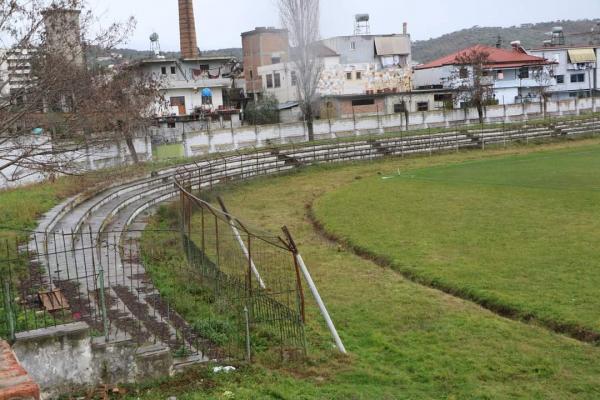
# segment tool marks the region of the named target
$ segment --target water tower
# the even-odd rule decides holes
[[[370,15],[368,14],[359,14],[355,15],[355,24],[354,35],[369,35],[370,33]]]
[[[161,51],[159,39],[159,35],[155,32],[154,31],[149,37],[151,45],[151,51],[155,57],[159,57]]]
[[[552,28],[551,36],[552,38],[550,43],[554,46],[561,46],[565,45],[565,36],[563,28],[559,26]]]

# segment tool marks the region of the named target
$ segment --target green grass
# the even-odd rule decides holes
[[[384,258],[394,267],[428,283],[476,300],[493,308],[535,318],[547,324],[571,331],[574,335],[600,333],[600,299],[597,295],[600,284],[600,261],[595,243],[600,242],[600,145],[571,149],[452,164],[367,179],[327,195],[317,203],[316,214],[327,230],[373,255]]]
[[[348,185],[379,182],[382,176],[398,171],[415,171],[431,166],[536,152],[537,148],[527,147],[519,149],[480,151],[428,158],[397,159],[374,163],[309,168],[298,173],[229,186],[220,192],[230,211],[247,223],[277,231],[282,224],[288,225],[295,238],[350,353],[348,357],[339,356],[312,299],[308,297],[307,337],[309,341],[309,358],[305,364],[246,367],[231,375],[214,375],[201,368],[181,377],[134,389],[131,397],[157,400],[172,396],[182,399],[224,399],[226,390],[234,393],[236,399],[572,399],[594,399],[600,397],[600,349],[554,333],[542,327],[503,318],[474,304],[412,282],[391,268],[384,268],[344,250],[316,232],[307,216],[306,206],[329,193],[343,193]],[[582,142],[554,144],[542,149],[583,148],[600,144],[597,139]],[[382,206],[371,202],[364,210],[383,210]],[[412,212],[418,211],[419,204],[404,204]],[[343,206],[331,214],[347,214]],[[354,229],[363,229],[362,225],[354,223]]]
[[[180,159],[184,157],[184,150],[183,145],[179,143],[169,144],[157,146],[153,147],[153,152],[154,160],[157,161],[167,160],[174,159]]]

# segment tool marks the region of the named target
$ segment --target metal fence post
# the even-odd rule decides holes
[[[245,324],[246,342],[246,358],[247,362],[251,363],[251,345],[250,330],[249,311],[247,306],[245,306],[244,309]]]
[[[4,304],[6,315],[6,319],[9,337],[9,342],[14,342],[16,337],[16,331],[14,313],[13,313],[11,297],[10,292],[10,283],[8,280],[2,279],[3,295]]]
[[[99,293],[101,310],[101,314],[104,332],[104,336],[107,343],[109,340],[109,328],[107,316],[107,311],[105,297],[104,270],[101,268],[98,275],[99,287]]]

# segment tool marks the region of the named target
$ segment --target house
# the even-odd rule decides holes
[[[227,113],[239,110],[238,97],[239,88],[234,79],[236,69],[238,64],[236,59],[232,57],[210,57],[197,56],[190,58],[182,59],[157,57],[140,61],[138,65],[143,73],[160,82],[160,86],[164,101],[157,103],[155,112],[157,116],[184,116],[204,114]]]
[[[567,46],[563,45],[555,46],[551,45],[546,47],[529,50],[529,54],[546,59],[554,63],[553,72],[556,84],[547,90],[553,100],[562,100],[571,98],[586,97],[597,94],[600,89],[599,85],[600,75],[600,61],[599,57],[600,48],[591,46]]]
[[[229,119],[234,114],[239,114],[241,106],[240,101],[241,82],[236,79],[241,67],[235,57],[225,56],[217,56],[209,57],[201,55],[197,45],[193,0],[180,0],[178,4],[179,14],[179,25],[181,58],[166,58],[160,54],[158,46],[153,58],[140,61],[137,66],[143,73],[159,82],[162,99],[156,102],[155,113],[157,117],[175,117],[192,116],[199,119],[218,118],[225,116]],[[158,39],[158,34],[153,34],[149,39],[155,44]]]
[[[511,50],[481,45],[473,46],[422,65],[415,67],[413,84],[415,89],[434,88],[456,90],[472,81],[472,68],[461,64],[460,60],[461,56],[474,53],[487,53],[487,60],[484,66],[483,81],[491,90],[490,102],[502,104],[512,104],[533,101],[539,101],[541,93],[548,88],[554,86],[556,82],[551,73],[552,62],[548,61],[544,58],[528,54],[518,42],[514,42]],[[455,95],[454,103],[456,107],[461,106],[461,99]]]

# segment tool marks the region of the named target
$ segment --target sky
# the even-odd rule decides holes
[[[406,21],[413,40],[423,40],[473,26],[510,26],[530,23],[569,19],[600,18],[600,0],[506,0],[500,1],[476,0],[321,0],[321,37],[353,34],[354,14],[367,13],[371,14],[371,32],[375,34],[402,32],[402,23]],[[208,50],[241,46],[241,33],[259,26],[278,26],[277,0],[194,0],[198,45],[201,50]],[[117,20],[124,20],[133,15],[137,21],[137,28],[127,44],[123,46],[140,50],[149,50],[150,45],[149,36],[153,31],[159,34],[162,51],[175,51],[179,49],[177,0],[87,0],[102,26]]]

